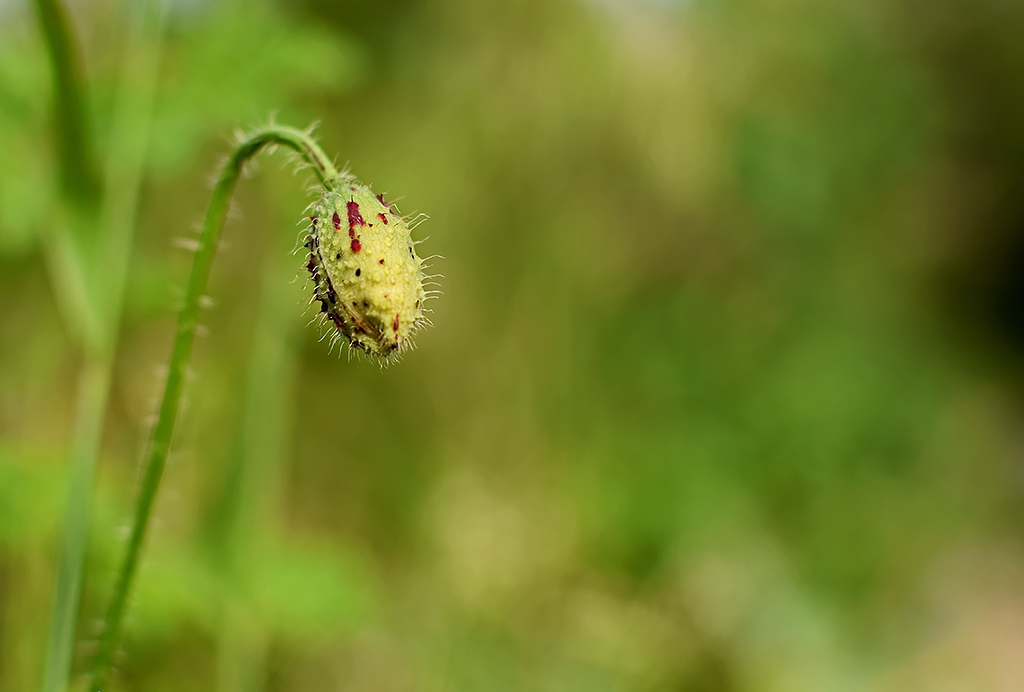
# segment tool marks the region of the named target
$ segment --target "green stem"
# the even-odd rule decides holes
[[[55,291],[70,330],[85,351],[79,383],[76,418],[70,467],[68,497],[62,531],[41,692],[66,692],[69,684],[91,514],[94,476],[110,390],[116,341],[121,314],[126,272],[148,138],[160,53],[165,1],[155,0],[126,7],[127,26],[121,81],[103,186],[89,182],[94,170],[92,134],[84,119],[83,79],[75,63],[73,38],[58,0],[36,0],[40,24],[54,63],[54,105],[62,180],[63,222],[45,248]],[[85,254],[75,237],[92,239],[101,252]],[[71,223],[77,224],[78,234],[68,232]],[[101,187],[109,193],[94,201]]]
[[[111,376],[112,359],[89,357],[83,366],[79,377],[74,444],[70,466],[70,481],[57,570],[57,579],[47,645],[42,692],[64,692],[67,688],[74,646],[82,574],[91,512],[94,469],[106,412]]]
[[[93,131],[88,122],[83,74],[75,40],[60,0],[35,0],[36,13],[52,68],[53,100],[52,104],[62,204],[59,221],[50,242],[44,245],[58,304],[72,334],[87,350],[98,351],[102,336],[97,309],[98,299],[88,273],[87,248],[96,231],[101,188]]]
[[[87,122],[83,96],[83,78],[76,55],[75,46],[67,18],[59,0],[36,0],[35,4],[43,35],[54,71],[54,102],[62,187],[69,196],[78,200],[91,203],[99,198],[100,183],[93,142]]]
[[[266,146],[282,145],[294,150],[311,166],[322,184],[330,187],[338,177],[338,172],[307,133],[293,128],[272,125],[255,131],[240,142],[224,166],[215,187],[209,208],[203,224],[187,287],[185,303],[179,315],[164,393],[157,421],[149,443],[141,485],[125,555],[116,579],[113,596],[107,612],[89,687],[91,692],[102,692],[107,682],[120,635],[127,605],[156,495],[165,465],[171,439],[179,408],[187,367],[195,336],[201,298],[204,293],[213,259],[224,224],[231,195],[245,162]]]

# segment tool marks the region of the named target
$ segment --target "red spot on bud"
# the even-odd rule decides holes
[[[398,332],[400,322],[399,318],[399,314],[396,314],[392,326],[394,331]]]
[[[335,230],[340,230],[340,218],[338,213],[334,212],[332,220]]]
[[[383,265],[384,263],[385,265],[385,261],[383,258],[379,260],[379,264]]]
[[[378,213],[378,216],[381,221],[386,225],[388,225],[388,222],[386,216],[382,213]]]
[[[358,253],[361,249],[361,244],[359,240],[355,238],[353,238],[350,245],[353,253]]]
[[[392,203],[384,201],[383,194],[377,194],[376,197],[379,202],[384,206],[394,215],[394,210],[392,207]]]
[[[363,226],[367,224],[361,215],[358,204],[354,201],[348,201],[347,206],[348,222],[351,230],[351,228],[356,225]]]

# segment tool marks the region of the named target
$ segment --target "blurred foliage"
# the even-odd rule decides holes
[[[1024,674],[1018,648],[1024,620],[1020,375],[1024,306],[1024,8],[1006,0],[522,0],[505,4],[444,0],[256,2],[173,2],[104,448],[76,671],[85,669],[125,523],[189,255],[177,248],[209,201],[205,183],[231,130],[269,117],[300,126],[319,118],[324,148],[407,211],[427,212],[425,253],[440,253],[444,292],[418,350],[387,371],[330,354],[300,314],[308,297],[292,250],[307,195],[280,155],[263,159],[261,175],[242,184],[209,291],[214,298],[160,500],[121,663],[119,690],[798,690],[1013,689]],[[48,116],[49,76],[33,19],[19,3],[0,3],[0,339],[0,690],[33,689],[40,678],[79,357],[61,326],[40,258],[56,184]],[[113,0],[72,3],[103,140],[123,46]]]

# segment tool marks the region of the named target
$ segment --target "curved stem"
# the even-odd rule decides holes
[[[185,302],[179,314],[175,338],[159,415],[148,446],[141,485],[125,554],[116,579],[114,591],[105,619],[89,687],[91,692],[101,692],[107,684],[113,656],[117,647],[129,595],[137,569],[156,494],[161,480],[180,403],[188,363],[196,331],[200,300],[204,292],[215,252],[224,224],[231,195],[245,162],[265,147],[273,145],[283,145],[296,151],[313,168],[322,185],[331,186],[338,177],[338,173],[319,147],[307,133],[290,127],[271,125],[251,133],[240,142],[224,166],[216,184],[208,211],[203,224],[187,287]]]

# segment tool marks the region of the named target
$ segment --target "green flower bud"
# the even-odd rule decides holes
[[[337,183],[312,205],[311,223],[305,245],[309,251],[307,266],[315,285],[314,300],[319,302],[321,315],[337,330],[335,338],[344,338],[350,348],[387,360],[412,346],[411,336],[428,321],[424,315],[424,304],[430,292],[425,290],[424,260],[417,255],[409,224],[382,195],[374,195],[370,188],[347,178]]]

